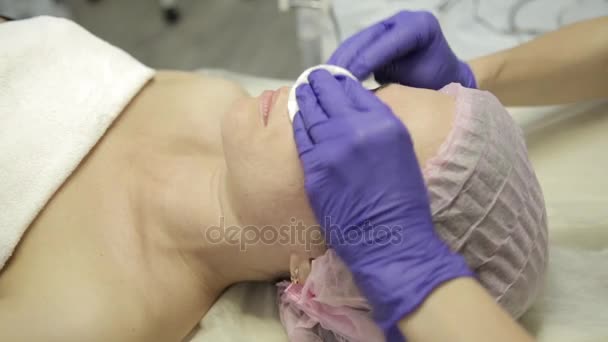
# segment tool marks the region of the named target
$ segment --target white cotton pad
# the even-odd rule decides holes
[[[293,122],[295,115],[299,110],[299,107],[296,98],[296,90],[299,85],[306,83],[308,83],[308,76],[312,71],[320,69],[327,70],[330,74],[335,75],[342,75],[347,76],[353,79],[358,81],[358,79],[350,72],[348,70],[338,66],[325,64],[321,64],[307,69],[299,76],[294,84],[291,89],[289,94],[287,106],[290,120]]]

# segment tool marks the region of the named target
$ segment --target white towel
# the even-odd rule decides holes
[[[0,270],[4,266],[27,228],[54,193],[78,165],[132,98],[154,74],[153,70],[141,64],[124,52],[97,38],[73,22],[63,19],[48,17],[40,17],[32,19],[0,24]]]

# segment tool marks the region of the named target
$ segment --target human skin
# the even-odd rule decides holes
[[[552,105],[608,98],[608,16],[575,23],[538,37],[524,44],[475,59],[469,62],[478,84],[478,88],[492,92],[505,106],[532,105]]]
[[[534,340],[506,311],[497,304],[494,298],[473,278],[455,278],[443,284],[434,290],[420,306],[417,310],[402,319],[398,324],[401,331],[410,341],[419,342],[451,341],[474,342],[494,341],[499,342],[530,342]]]
[[[247,226],[280,228],[295,221],[310,229],[308,237],[318,237],[318,229],[304,190],[303,175],[286,109],[288,88],[280,88],[265,125],[260,112],[260,98],[249,97],[239,85],[227,81],[188,73],[161,71],[135,97],[77,169],[51,199],[29,228],[6,267],[0,274],[0,340],[21,341],[179,341],[196,325],[225,288],[240,281],[268,281],[287,276],[292,254],[310,258],[320,255],[325,247],[320,243],[306,249],[306,243],[251,242],[245,250],[230,241],[210,241],[210,234],[214,226],[237,227],[237,237]],[[392,85],[378,91],[377,95],[389,105],[410,130],[421,165],[436,152],[450,130],[454,107],[453,98],[438,92]]]

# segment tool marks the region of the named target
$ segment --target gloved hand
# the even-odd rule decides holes
[[[385,332],[390,341],[402,339],[395,323],[417,308],[433,290],[443,282],[458,277],[472,275],[462,256],[452,252],[434,231],[426,188],[408,130],[386,105],[357,81],[339,76],[335,77],[323,69],[310,74],[309,83],[297,87],[297,99],[300,109],[293,122],[294,135],[305,176],[305,187],[312,207],[329,246],[334,249],[352,272],[356,283],[373,307],[375,320]]]
[[[391,17],[369,27],[349,38],[340,45],[329,60],[327,64],[334,64],[345,68],[352,72],[357,78],[364,79],[373,73],[378,83],[399,83],[404,85],[422,88],[439,89],[452,82],[456,82],[470,88],[476,88],[475,78],[469,66],[457,58],[450,48],[443,34],[438,21],[434,15],[428,12],[414,11],[403,11]]]

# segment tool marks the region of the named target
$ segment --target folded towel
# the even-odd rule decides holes
[[[48,17],[0,23],[0,134],[0,270],[5,265],[27,228],[54,193],[74,170],[132,98],[154,74],[154,71],[141,64],[124,52],[97,38],[73,22],[63,19]]]

